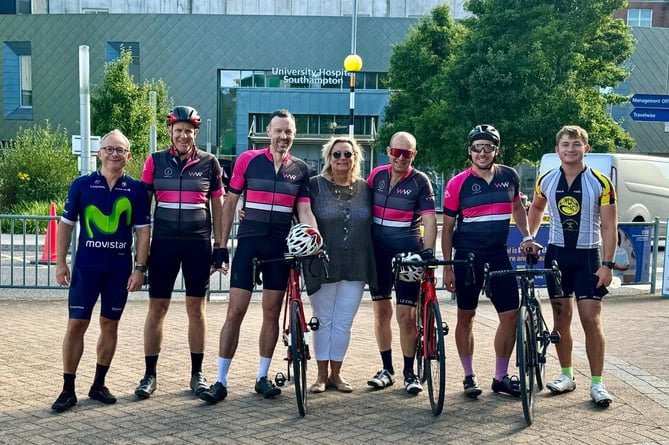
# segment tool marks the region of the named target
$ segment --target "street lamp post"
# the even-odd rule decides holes
[[[351,54],[346,57],[344,61],[344,67],[346,71],[350,73],[350,84],[349,107],[350,111],[349,132],[349,137],[354,138],[354,118],[355,96],[356,73],[360,71],[363,65],[362,58],[356,54],[357,24],[357,1],[353,0],[352,26],[351,41]]]

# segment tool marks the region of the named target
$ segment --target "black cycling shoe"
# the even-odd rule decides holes
[[[190,383],[190,387],[194,394],[198,395],[204,391],[209,389],[209,386],[207,384],[207,380],[202,372],[197,372],[191,376]]]
[[[63,412],[67,410],[76,405],[77,401],[77,398],[73,391],[72,393],[66,391],[62,391],[55,402],[52,405],[52,410],[59,412]]]
[[[479,387],[478,382],[476,377],[474,374],[466,376],[463,381],[464,394],[472,398],[476,398],[482,393],[482,389]]]
[[[93,399],[101,402],[105,404],[114,404],[117,400],[115,396],[111,394],[109,390],[106,386],[98,387],[92,386],[89,391],[88,396]]]
[[[505,393],[517,397],[521,396],[520,386],[520,382],[517,376],[510,377],[507,375],[500,381],[493,378],[492,386],[492,390],[497,393]]]
[[[214,404],[224,399],[227,395],[227,389],[221,382],[217,382],[209,388],[199,393],[198,397],[202,400],[210,404]]]
[[[140,399],[145,399],[150,397],[152,393],[156,390],[157,383],[156,376],[146,374],[142,379],[137,387],[135,391],[135,395]]]
[[[262,394],[266,398],[272,398],[280,394],[281,390],[274,385],[273,382],[266,377],[263,377],[255,383],[255,390],[258,394]]]

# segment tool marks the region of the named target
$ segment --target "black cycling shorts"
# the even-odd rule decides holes
[[[386,300],[391,299],[391,292],[394,284],[397,305],[415,307],[417,303],[420,287],[420,281],[414,282],[408,282],[396,280],[392,272],[392,261],[395,255],[402,252],[389,251],[382,248],[374,248],[377,274],[377,287],[369,289],[373,300],[374,301]],[[410,251],[415,252],[419,250],[418,246],[413,246],[416,248],[405,251]]]
[[[68,296],[69,318],[76,319],[90,320],[94,307],[100,295],[101,305],[101,316],[113,320],[119,320],[126,304],[128,295],[127,285],[132,269],[132,264],[126,261],[124,265],[110,266],[104,269],[94,268],[74,267]]]
[[[208,292],[212,251],[210,240],[186,240],[154,239],[151,243],[149,261],[149,297],[154,298],[171,298],[179,271],[181,268],[187,296],[194,297],[205,297]]]
[[[482,289],[484,277],[484,264],[488,263],[491,271],[511,270],[512,268],[507,252],[503,250],[496,253],[486,254],[474,254],[474,281],[470,286],[465,285],[467,277],[467,265],[454,265],[454,271],[456,282],[456,295],[458,309],[473,310],[477,308],[480,294]],[[493,278],[490,283],[491,299],[497,313],[518,309],[520,301],[517,280],[513,275]],[[457,250],[453,259],[466,261],[470,252]]]
[[[545,267],[550,269],[553,259],[557,261],[561,274],[563,295],[556,295],[555,283],[551,274],[547,278],[547,286],[550,298],[570,297],[574,294],[577,301],[585,299],[601,300],[609,291],[604,286],[596,288],[598,278],[595,274],[600,266],[599,249],[585,249],[565,248],[549,244],[545,257]]]
[[[230,287],[252,291],[254,287],[253,264],[253,257],[261,260],[283,258],[287,250],[286,240],[282,237],[245,237],[238,240],[231,267]],[[290,268],[286,261],[277,261],[260,265],[263,289],[272,290],[286,290]]]

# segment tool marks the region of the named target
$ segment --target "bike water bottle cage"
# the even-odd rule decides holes
[[[323,241],[322,237],[318,231],[309,225],[300,223],[292,227],[286,239],[289,254],[297,256],[309,256],[314,254],[320,250],[323,246]]]

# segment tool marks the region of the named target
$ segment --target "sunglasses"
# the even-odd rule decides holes
[[[470,147],[471,151],[475,153],[480,153],[482,150],[486,153],[490,153],[494,152],[497,148],[497,146],[489,144],[480,144],[478,145],[471,145]]]
[[[391,156],[398,158],[402,156],[406,159],[411,159],[415,156],[416,152],[414,151],[403,149],[395,148],[391,148],[390,151]]]
[[[353,155],[353,153],[351,152],[345,152],[335,151],[337,152],[332,152],[332,156],[336,159],[340,159],[342,156],[343,155],[345,159],[351,159]]]

